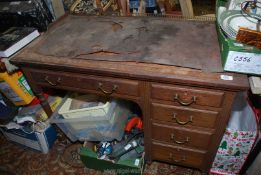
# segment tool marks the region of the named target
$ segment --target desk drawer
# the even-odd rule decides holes
[[[177,147],[172,146],[158,143],[153,143],[152,146],[152,159],[181,165],[190,166],[196,168],[200,168],[202,165],[206,152],[197,150],[188,149]]]
[[[33,78],[36,83],[44,84],[53,87],[74,87],[74,88],[90,90],[96,91],[102,93],[106,95],[116,94],[120,94],[132,96],[139,96],[139,82],[137,81],[122,79],[113,78],[97,76],[80,74],[71,73],[59,72],[46,71],[42,71],[32,70],[31,74]]]
[[[217,119],[219,113],[214,111],[205,110],[193,109],[188,107],[178,106],[167,105],[155,103],[151,103],[151,109],[152,113],[151,115],[154,120],[158,120],[163,121],[174,123],[185,127],[186,126],[195,126],[207,128],[215,128],[216,119]]]
[[[222,103],[224,94],[224,92],[218,91],[214,91],[206,89],[188,87],[176,86],[165,85],[156,83],[152,83],[151,88],[151,98],[154,99],[164,100],[176,102],[184,106],[188,106],[196,104],[197,105],[215,107],[220,107]]]
[[[207,150],[208,147],[211,139],[212,133],[210,132],[204,132],[196,130],[187,129],[179,127],[169,126],[161,124],[152,123],[152,139],[160,141],[167,142],[174,145],[193,147],[198,149]]]

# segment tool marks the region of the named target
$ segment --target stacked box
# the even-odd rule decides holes
[[[225,36],[217,21],[217,30],[218,36],[221,52],[222,63],[225,71],[229,71],[233,72],[244,73],[250,74],[261,75],[261,50],[256,48],[256,47],[239,43],[234,40],[231,39],[226,36]],[[218,16],[218,8],[221,6],[226,6],[227,0],[217,0],[216,9],[216,16]]]
[[[48,127],[41,131],[36,131],[32,133],[27,133],[25,132],[21,129],[7,129],[3,127],[0,128],[0,129],[7,139],[11,141],[30,148],[34,150],[39,151],[43,153],[48,153],[50,149],[56,140],[57,134],[54,128],[50,125]]]

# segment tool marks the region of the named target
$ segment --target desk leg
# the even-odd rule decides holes
[[[22,68],[22,70],[25,76],[27,81],[35,95],[39,98],[41,106],[42,106],[48,117],[50,117],[52,114],[53,113],[47,100],[44,96],[42,88],[35,84],[33,79],[31,75],[29,70],[26,68]]]
[[[42,92],[35,95],[39,98],[40,102],[40,103],[42,107],[46,113],[49,118],[51,116],[53,112],[46,98],[45,98],[43,93]]]
[[[150,109],[150,94],[151,90],[150,87],[150,83],[142,82],[140,88],[141,88],[140,91],[143,92],[142,95],[142,99],[144,99],[142,102],[143,123],[144,133],[145,153],[145,160],[147,164],[151,164],[152,163],[151,150],[151,130]]]

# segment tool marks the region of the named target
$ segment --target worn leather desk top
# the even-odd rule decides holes
[[[50,30],[41,37],[41,41],[29,50],[37,57],[44,56],[50,56],[63,61],[67,58],[74,59],[104,60],[111,61],[129,61],[161,64],[168,65],[172,65],[191,68],[198,69],[210,72],[223,72],[220,61],[220,53],[215,26],[214,22],[183,21],[167,18],[130,17],[111,17],[77,16],[69,15],[51,27]]]

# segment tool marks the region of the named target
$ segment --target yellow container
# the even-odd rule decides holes
[[[22,72],[20,71],[18,71],[12,74],[8,74],[7,72],[1,73],[0,74],[0,91],[9,99],[16,105],[19,106],[28,104],[32,101],[34,97],[33,93],[24,76]]]

